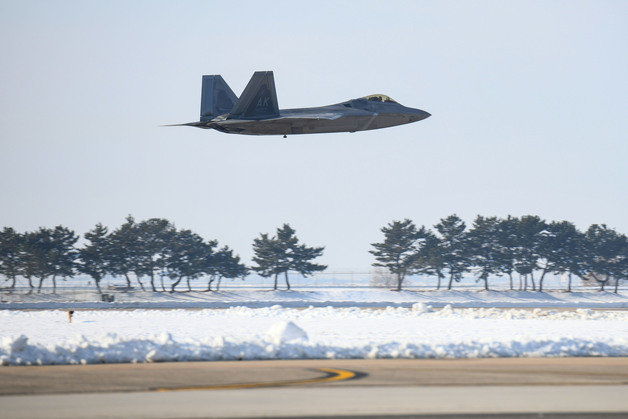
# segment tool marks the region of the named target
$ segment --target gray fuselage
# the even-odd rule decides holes
[[[268,118],[233,118],[226,114],[194,124],[199,128],[214,129],[227,133],[251,135],[283,135],[362,131],[383,128],[410,123],[422,120],[430,116],[427,112],[417,109],[406,107],[396,102],[375,101],[362,98],[323,107],[287,109],[279,110],[279,116]]]

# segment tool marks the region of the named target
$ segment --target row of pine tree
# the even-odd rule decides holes
[[[223,278],[245,278],[251,270],[263,277],[273,277],[276,290],[280,276],[285,280],[286,288],[290,290],[289,271],[306,277],[327,267],[312,261],[323,254],[324,247],[309,247],[300,243],[293,228],[286,223],[272,235],[264,233],[253,241],[253,266],[247,267],[229,246],[220,246],[216,240],[206,240],[190,230],[177,228],[167,219],[155,218],[137,222],[130,215],[122,225],[111,231],[100,223],[84,235],[85,245],[76,247],[79,238],[74,231],[62,226],[21,233],[7,226],[0,233],[0,272],[9,282],[8,289],[15,289],[17,278],[24,278],[31,290],[41,289],[46,280],[51,279],[54,293],[58,278],[68,278],[77,274],[90,275],[100,293],[100,282],[107,275],[125,278],[129,289],[135,280],[142,290],[166,291],[166,280],[172,293],[184,280],[191,291],[190,281],[205,278],[207,282],[207,290],[218,289]],[[432,230],[424,226],[418,227],[410,220],[393,221],[381,229],[385,239],[380,243],[373,243],[374,266],[383,267],[396,276],[397,290],[401,290],[407,276],[420,274],[436,277],[438,290],[445,280],[449,290],[467,274],[473,274],[489,290],[489,277],[507,276],[513,290],[513,275],[518,274],[520,290],[542,290],[547,273],[568,275],[570,292],[572,276],[588,281],[598,281],[602,290],[608,283],[614,283],[616,293],[620,282],[628,277],[628,238],[603,224],[593,224],[583,233],[569,221],[547,222],[536,216],[509,217],[504,218],[477,216],[470,228],[455,214],[440,220]]]
[[[132,288],[132,278],[143,291],[149,286],[152,291],[166,291],[166,280],[171,293],[185,279],[188,291],[192,289],[190,281],[203,277],[207,279],[207,291],[211,291],[213,283],[217,291],[223,278],[245,278],[250,270],[228,246],[220,246],[216,240],[207,240],[188,229],[178,230],[169,220],[157,218],[137,222],[130,215],[121,226],[111,232],[100,223],[84,235],[85,243],[82,247],[75,246],[79,239],[75,232],[61,225],[51,228],[42,227],[35,231],[20,233],[7,226],[0,233],[0,273],[10,282],[6,289],[15,289],[18,276],[25,279],[32,292],[36,287],[39,293],[45,281],[51,280],[55,293],[58,278],[66,279],[78,274],[89,275],[100,293],[100,281],[107,275],[126,278],[127,288]],[[322,254],[324,248],[313,248],[300,244],[294,230],[286,223],[274,236],[263,234],[254,241],[255,265],[250,268],[264,277],[273,276],[276,290],[278,277],[283,274],[289,290],[288,271],[299,272],[303,277],[327,267],[310,262]]]
[[[424,226],[418,227],[410,220],[394,221],[381,229],[385,239],[380,243],[373,243],[374,266],[384,267],[396,276],[397,290],[402,290],[404,280],[410,275],[420,274],[436,276],[438,290],[442,281],[447,281],[447,289],[451,289],[454,282],[459,282],[467,273],[474,273],[478,281],[482,281],[485,289],[489,291],[489,278],[502,275],[509,277],[510,289],[513,289],[513,273],[519,276],[520,289],[527,290],[529,281],[532,290],[543,291],[544,281],[548,273],[569,275],[568,291],[571,291],[572,275],[585,281],[596,280],[602,289],[609,283],[614,283],[616,293],[621,280],[628,279],[628,238],[603,224],[593,224],[584,232],[579,231],[572,222],[564,221],[547,222],[536,216],[530,215],[504,218],[477,216],[469,230],[463,220],[454,214],[440,220],[432,230]]]

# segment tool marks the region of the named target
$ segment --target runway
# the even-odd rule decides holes
[[[578,417],[628,415],[628,358],[501,358],[495,359],[417,360],[312,360],[89,365],[77,366],[0,367],[0,416],[13,418],[146,417],[180,418],[187,417],[295,417],[373,416],[428,417],[432,415],[458,415],[453,417],[494,414],[516,417],[534,417],[538,414],[557,415],[581,413]]]

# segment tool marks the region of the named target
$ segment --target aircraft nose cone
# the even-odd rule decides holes
[[[410,115],[410,122],[413,122],[420,121],[427,118],[431,116],[431,114],[422,110],[418,109],[410,108],[411,111],[409,117]]]

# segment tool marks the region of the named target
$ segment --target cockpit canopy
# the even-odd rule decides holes
[[[363,97],[355,99],[342,103],[342,105],[348,108],[353,108],[360,109],[368,111],[372,111],[376,108],[379,109],[382,107],[377,105],[385,103],[399,105],[399,103],[394,100],[387,95],[379,94],[374,94]],[[384,108],[388,108],[385,105]]]
[[[393,103],[398,103],[387,95],[379,94],[375,94],[367,96],[366,96],[360,99],[365,99],[368,101],[376,102]]]

